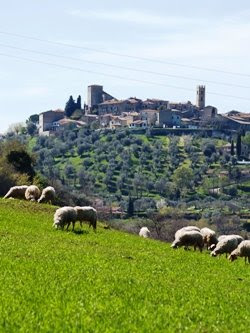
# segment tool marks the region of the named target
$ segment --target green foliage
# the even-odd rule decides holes
[[[128,204],[127,213],[128,217],[132,217],[134,214],[134,200],[130,197],[129,196]]]
[[[70,117],[77,108],[76,104],[72,96],[71,95],[67,103],[66,104],[65,109],[65,113],[67,117]]]
[[[236,149],[237,157],[239,158],[241,155],[241,134],[238,134],[237,136]]]
[[[0,311],[0,332],[9,332],[154,332],[247,332],[250,326],[249,307],[249,268],[241,258],[232,264],[223,257],[213,258],[206,252],[200,253],[192,251],[174,250],[167,244],[111,230],[105,230],[99,225],[96,234],[84,225],[82,234],[78,228],[75,233],[52,230],[52,219],[56,207],[25,202],[0,200],[0,228],[1,240],[0,244],[1,258],[0,292],[1,296]]]
[[[30,179],[31,180],[32,180],[35,174],[33,167],[33,162],[31,156],[24,150],[11,150],[7,155],[6,157],[9,164],[11,164],[17,172],[23,173],[28,175]]]
[[[174,171],[173,178],[173,179],[177,187],[181,189],[190,188],[192,188],[192,184],[194,177],[193,171],[190,168],[190,167],[184,165],[179,167]]]
[[[38,114],[34,114],[32,115],[27,119],[26,123],[31,123],[38,124],[39,120],[39,115]]]
[[[10,140],[12,141],[1,143],[0,146],[0,178],[1,182],[0,191],[0,195],[4,195],[8,191],[11,186],[18,185],[29,184],[35,175],[33,167],[33,159],[27,151],[25,146],[19,142],[15,140]]]

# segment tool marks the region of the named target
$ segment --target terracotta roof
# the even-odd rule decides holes
[[[250,125],[250,122],[249,122],[242,120],[236,119],[236,117],[231,117],[221,114],[222,117],[235,122],[241,124]]]
[[[82,126],[86,125],[86,123],[82,121],[74,120],[66,118],[64,118],[62,119],[58,121],[57,121],[61,126],[66,125],[72,123],[77,125]]]
[[[99,104],[100,105],[106,105],[115,104],[119,104],[124,102],[124,100],[110,99],[112,100],[108,100]]]
[[[133,121],[132,124],[143,124],[141,123],[145,124],[147,122],[140,120],[135,120],[137,121]]]

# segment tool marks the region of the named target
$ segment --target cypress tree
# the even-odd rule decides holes
[[[232,139],[231,144],[231,155],[234,156],[235,155],[234,142]]]
[[[237,137],[236,149],[237,157],[239,158],[241,155],[241,134],[238,134]]]
[[[77,99],[76,105],[76,109],[82,110],[81,109],[81,96],[79,95]]]
[[[71,95],[67,103],[66,104],[65,109],[65,113],[67,117],[70,117],[76,109],[76,104],[72,96]]]
[[[130,197],[129,196],[128,206],[127,213],[128,217],[132,217],[134,214],[134,203],[132,198]]]

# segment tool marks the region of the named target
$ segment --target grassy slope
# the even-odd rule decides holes
[[[52,220],[55,207],[11,200],[5,201],[0,199],[0,251],[1,255],[0,282],[0,332],[13,332],[139,332],[246,332],[250,326],[249,306],[250,266],[245,266],[243,259],[230,264],[225,258],[212,258],[206,253],[185,252],[183,249],[174,251],[166,244],[115,231],[105,230],[99,227],[96,234],[85,225],[82,233],[63,232],[52,229]]]

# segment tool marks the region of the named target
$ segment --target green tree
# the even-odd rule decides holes
[[[66,104],[65,109],[65,113],[67,117],[69,117],[73,114],[76,109],[77,109],[76,104],[72,96],[71,95],[67,103]]]
[[[231,144],[231,155],[234,156],[235,155],[234,142],[232,139]]]
[[[128,217],[132,217],[134,214],[134,199],[133,201],[132,197],[129,196],[128,204],[127,213]]]
[[[241,134],[238,134],[237,137],[236,149],[237,157],[239,158],[241,155]]]
[[[32,115],[27,119],[26,123],[31,123],[29,122],[36,124],[39,122],[39,115],[38,114],[34,114]]]
[[[187,166],[186,165],[182,165],[175,170],[173,174],[173,180],[177,188],[178,188],[182,191],[189,188],[192,188],[193,184],[192,183],[194,179],[194,175],[192,170]]]
[[[27,125],[27,133],[32,136],[37,132],[37,128],[36,124],[32,122],[28,122]]]
[[[76,109],[82,110],[81,109],[81,96],[79,95],[77,99],[76,105]]]

